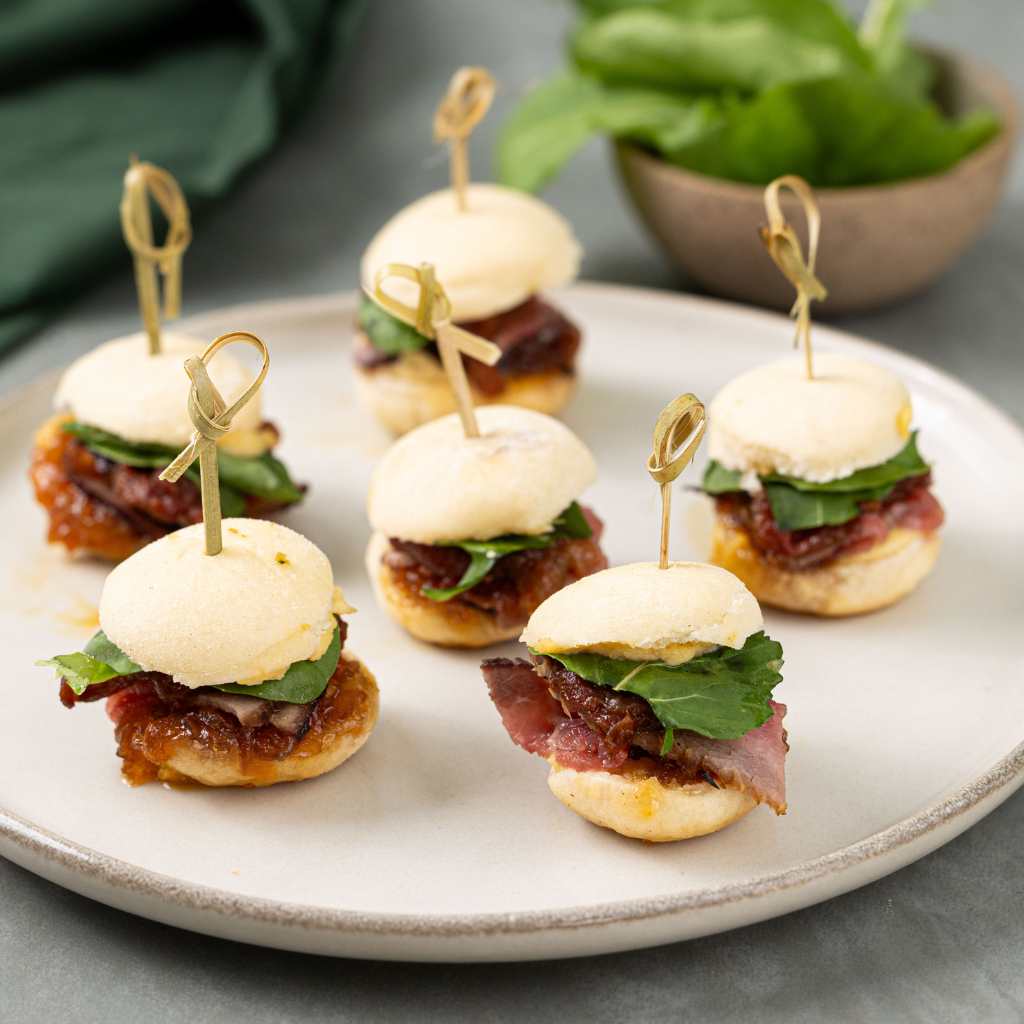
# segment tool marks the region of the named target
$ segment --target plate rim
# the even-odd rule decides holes
[[[634,922],[699,911],[798,889],[826,876],[839,874],[898,851],[943,826],[949,826],[990,796],[1000,796],[992,809],[1024,783],[1024,739],[1014,749],[948,797],[856,842],[780,871],[763,874],[755,878],[697,891],[536,911],[468,913],[446,915],[378,913],[277,900],[184,881],[84,846],[42,827],[0,805],[0,839],[109,889],[131,892],[191,911],[264,925],[403,937],[448,938],[560,931]],[[924,360],[824,323],[818,333],[907,364],[936,384],[969,400],[976,410],[1001,423],[1024,449],[1024,431],[1010,416],[972,388]],[[583,281],[560,291],[647,301],[696,309],[715,309],[738,317],[776,324],[789,322],[783,314],[704,296],[645,287]],[[318,311],[355,307],[355,290],[243,303],[201,311],[182,322],[182,326],[251,309],[260,315],[316,315]],[[32,392],[56,375],[52,370],[0,396],[0,417],[8,414]]]

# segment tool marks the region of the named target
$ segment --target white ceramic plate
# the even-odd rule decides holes
[[[350,619],[350,643],[379,677],[384,712],[366,749],[337,772],[316,781],[255,792],[129,788],[121,784],[110,724],[98,705],[64,710],[49,671],[32,667],[34,659],[77,648],[88,636],[104,572],[96,565],[71,564],[42,544],[43,516],[30,500],[24,469],[34,426],[47,415],[52,379],[11,398],[0,415],[0,494],[6,518],[0,541],[0,624],[6,670],[0,750],[0,852],[32,871],[113,906],[197,931],[289,949],[374,958],[460,960],[542,958],[621,950],[712,933],[807,906],[890,873],[948,841],[1004,800],[1024,778],[1021,557],[1024,528],[1012,511],[1024,507],[1024,439],[1006,418],[958,383],[923,364],[829,329],[817,328],[817,346],[872,358],[901,375],[913,392],[923,452],[936,464],[937,489],[949,515],[938,569],[918,592],[890,611],[845,621],[823,622],[769,612],[766,627],[786,646],[785,680],[778,693],[789,706],[788,816],[759,809],[721,834],[680,844],[648,847],[586,824],[548,795],[545,763],[511,745],[488,699],[474,656],[417,645],[376,610],[362,570],[368,472],[387,439],[354,408],[348,370],[348,337],[354,302],[350,295],[235,308],[192,322],[202,333],[251,328],[267,340],[274,356],[264,406],[284,431],[283,456],[313,491],[288,522],[322,545],[358,614]],[[779,316],[699,299],[585,284],[558,298],[585,329],[581,392],[567,418],[598,456],[601,478],[586,498],[607,521],[606,546],[613,563],[657,556],[658,496],[644,468],[654,419],[665,401],[687,389],[709,399],[732,375],[788,351],[793,327]],[[674,557],[705,557],[709,518],[705,498],[682,492],[674,504]]]

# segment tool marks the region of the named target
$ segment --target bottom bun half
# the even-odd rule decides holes
[[[553,760],[547,782],[551,792],[568,808],[594,824],[610,829],[624,836],[654,842],[671,842],[705,835],[721,830],[741,818],[756,806],[756,801],[748,794],[735,790],[714,787],[704,782],[682,784],[664,783],[653,776],[641,773],[625,775],[598,770],[580,771],[565,767]]]
[[[784,570],[763,558],[753,546],[745,531],[731,526],[716,515],[710,561],[736,575],[761,603],[787,610],[831,617],[854,615],[873,611],[893,604],[914,590],[933,568],[942,544],[938,533],[898,528],[893,530],[885,541],[864,552],[839,558],[824,566],[801,571]]]
[[[379,692],[375,678],[359,659],[344,652],[342,656],[347,668],[333,693],[320,699],[332,701],[333,708],[323,710],[329,715],[332,710],[340,713],[340,721],[326,733],[317,734],[311,729],[285,757],[272,760],[254,758],[246,759],[237,749],[217,750],[184,740],[174,744],[165,760],[159,766],[159,780],[167,782],[196,783],[212,787],[259,787],[314,778],[335,769],[359,750],[373,731],[379,712]]]
[[[456,411],[456,406],[447,377],[436,359],[422,351],[404,354],[395,361],[367,370],[356,366],[353,371],[357,395],[361,402],[386,429],[399,436],[423,424]],[[559,371],[511,377],[499,394],[485,395],[473,388],[474,401],[476,405],[501,404],[519,406],[554,416],[566,406],[575,390],[575,377]]]
[[[394,570],[381,561],[390,544],[384,534],[374,533],[366,550],[366,569],[379,604],[400,625],[415,638],[436,645],[460,648],[481,648],[517,638],[526,623],[519,623],[509,627],[499,627],[494,616],[461,602],[435,602],[403,585]]]

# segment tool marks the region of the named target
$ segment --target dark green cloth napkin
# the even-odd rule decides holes
[[[123,175],[131,152],[168,169],[178,178],[195,212],[226,193],[241,171],[272,148],[287,123],[302,107],[328,55],[351,38],[366,0],[8,0],[0,5],[0,353],[41,326],[61,305],[115,264],[129,274],[130,262],[121,237],[118,211]]]

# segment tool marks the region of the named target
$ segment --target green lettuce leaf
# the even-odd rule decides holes
[[[859,470],[846,477],[823,484],[780,474],[768,474],[760,477],[779,529],[787,531],[815,528],[826,525],[839,525],[857,517],[862,502],[883,500],[890,495],[896,484],[905,479],[927,473],[930,468],[918,453],[915,431],[898,454],[884,463]],[[741,491],[740,472],[729,470],[712,459],[705,470],[701,488],[708,494],[715,495]]]
[[[361,293],[357,315],[357,323],[375,348],[387,355],[395,356],[422,348],[430,343],[430,339],[422,335],[411,326],[394,316],[365,295]]]
[[[245,508],[244,495],[251,495],[286,504],[301,500],[303,492],[293,483],[285,466],[269,452],[253,457],[243,457],[218,450],[218,466],[220,482],[222,513],[225,517],[242,515]],[[178,451],[172,447],[149,443],[134,443],[90,425],[72,421],[63,424],[63,430],[77,438],[93,452],[112,461],[137,468],[164,469],[177,456]],[[198,485],[199,481],[198,466],[194,463],[185,474]]]
[[[573,502],[555,519],[549,532],[538,535],[508,535],[483,541],[469,540],[443,546],[460,548],[470,554],[470,563],[457,584],[450,588],[423,588],[421,592],[432,601],[445,602],[472,588],[484,579],[502,557],[520,551],[530,549],[546,549],[563,538],[586,539],[592,535],[592,531],[578,503]]]
[[[263,699],[302,704],[308,703],[321,695],[338,665],[341,650],[340,631],[336,625],[331,642],[323,655],[315,661],[304,661],[293,663],[282,678],[251,686],[228,684],[212,687],[223,692],[258,697]],[[129,658],[100,630],[90,639],[83,651],[39,661],[36,665],[54,667],[59,677],[64,679],[76,694],[81,695],[89,686],[143,670]]]
[[[998,132],[999,122],[991,111],[979,110],[959,118],[945,116],[930,100],[934,69],[930,60],[906,45],[905,19],[918,0],[876,0],[859,33],[831,0],[582,0],[583,18],[570,43],[570,70],[527,94],[502,126],[496,155],[500,178],[507,184],[533,191],[545,185],[594,134],[637,143],[682,167],[711,176],[763,185],[783,173],[799,173],[816,186],[838,187],[894,181],[944,171]]]
[[[547,655],[589,682],[638,695],[648,702],[659,721],[667,730],[686,729],[714,739],[735,739],[764,724],[772,715],[770,701],[773,689],[781,681],[782,647],[762,632],[751,635],[740,650],[722,647],[680,665],[671,666],[658,662],[638,662],[585,653]]]

